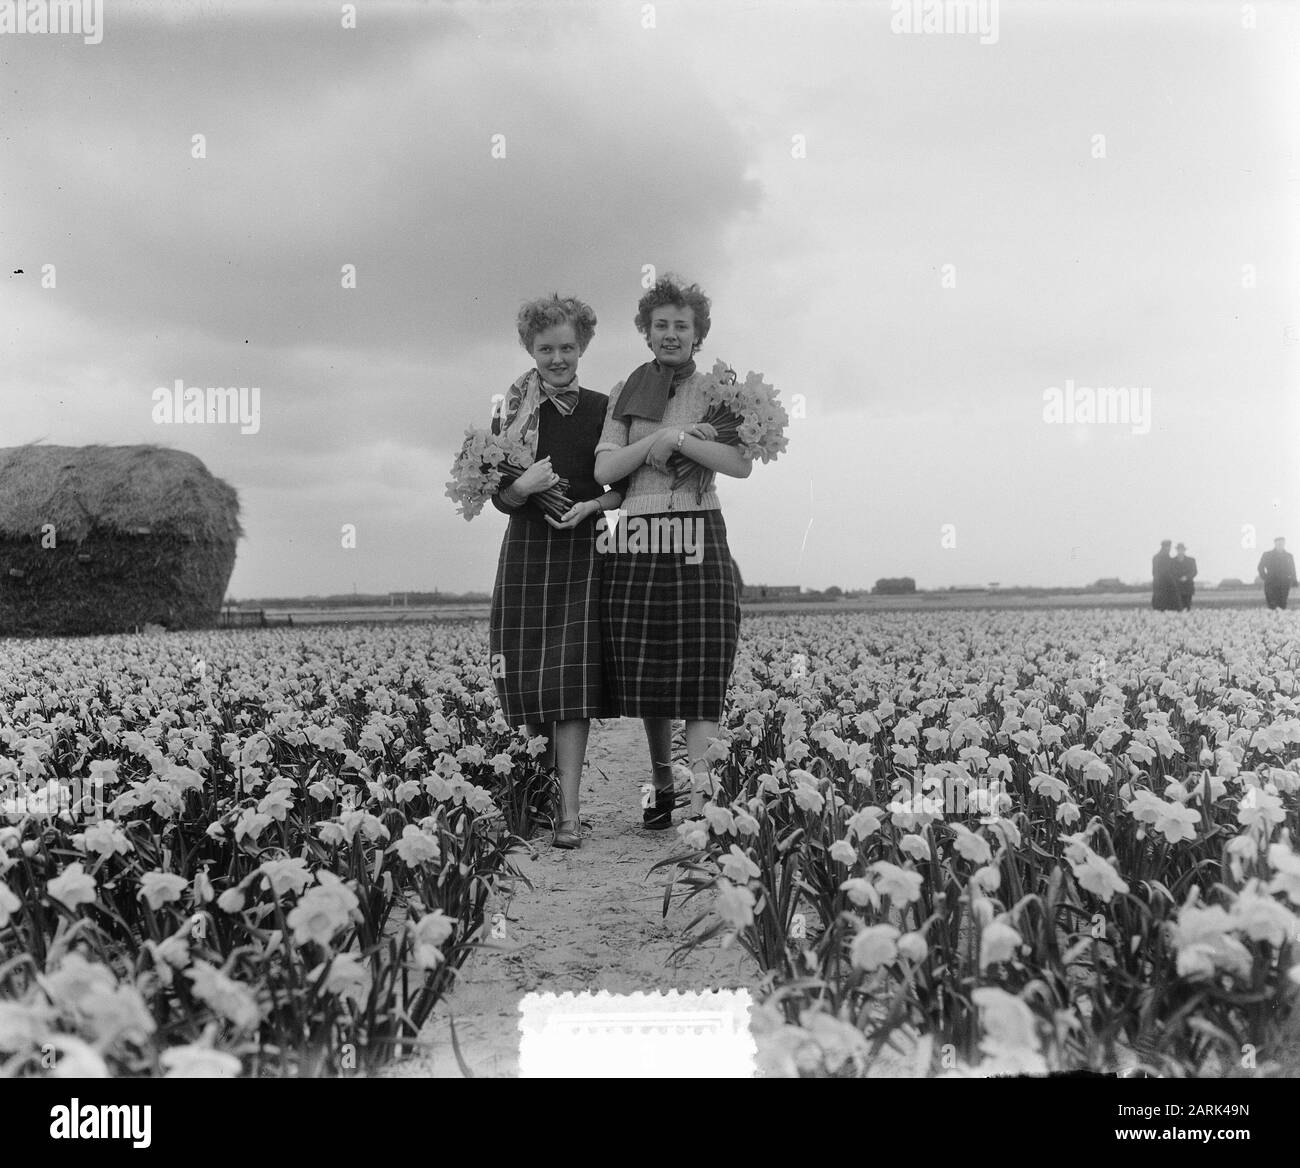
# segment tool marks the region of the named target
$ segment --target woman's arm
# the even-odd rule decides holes
[[[611,489],[594,499],[577,502],[557,520],[548,515],[543,516],[547,523],[558,530],[573,528],[586,519],[600,512],[619,508],[622,501],[622,494]]]
[[[537,460],[524,470],[520,476],[492,496],[492,503],[499,510],[508,514],[518,510],[532,494],[545,490],[557,477],[553,471],[550,455]]]
[[[595,454],[594,476],[600,483],[612,483],[629,476],[644,463],[652,445],[661,430],[638,441],[617,449],[606,449]],[[669,428],[675,436],[677,428]]]
[[[693,435],[688,428],[669,428],[650,436],[654,444],[649,456],[652,465],[664,464],[674,451],[678,451],[691,460],[708,469],[738,478],[748,478],[752,470],[752,460],[744,455],[738,447],[699,438]],[[684,433],[684,437],[678,442],[679,435]]]
[[[693,436],[688,432],[680,448],[682,453],[688,458],[709,469],[741,479],[749,477],[753,464],[752,459],[745,456],[739,447],[728,445],[714,441],[707,441]]]
[[[490,498],[495,508],[507,514],[511,514],[525,504],[528,498],[515,491],[513,483],[502,488]]]

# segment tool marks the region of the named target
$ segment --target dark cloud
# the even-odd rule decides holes
[[[647,68],[646,48],[632,41],[622,53],[564,24],[539,39],[506,23],[491,37],[475,36],[456,15],[372,21],[363,8],[359,30],[345,33],[327,22],[191,21],[176,26],[129,21],[93,52],[46,41],[16,68],[18,133],[9,142],[10,245],[23,263],[62,262],[61,295],[70,307],[120,328],[179,327],[229,343],[287,346],[316,343],[426,353],[497,333],[528,291],[565,283],[598,300],[634,286],[641,266],[670,251],[706,264],[719,254],[721,229],[738,211],[757,205],[740,140],[685,65],[668,57]],[[191,158],[193,134],[205,135],[207,158]],[[341,287],[344,264],[356,265],[356,290]]]

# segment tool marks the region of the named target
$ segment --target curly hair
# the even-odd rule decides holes
[[[710,311],[711,301],[697,284],[686,284],[678,277],[669,273],[658,279],[654,285],[644,294],[638,303],[635,325],[639,332],[648,338],[652,313],[658,308],[666,306],[691,308],[694,317],[696,336],[694,350],[698,350],[707,336],[711,323]]]
[[[595,313],[589,305],[573,297],[562,298],[556,293],[548,297],[541,297],[527,302],[521,306],[517,318],[517,329],[521,345],[531,355],[533,343],[537,335],[550,328],[568,323],[573,326],[580,352],[584,351],[594,336],[597,320]]]

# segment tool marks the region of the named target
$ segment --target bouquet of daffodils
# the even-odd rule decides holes
[[[788,442],[785,431],[789,418],[773,386],[764,383],[760,373],[749,372],[743,383],[738,382],[736,373],[719,359],[715,364],[703,387],[703,395],[708,407],[702,421],[716,428],[718,443],[740,447],[749,458],[759,458],[766,464],[786,449]],[[699,497],[712,475],[711,471],[677,452],[668,459],[668,467],[673,473],[673,489],[694,482]]]
[[[466,438],[452,468],[453,477],[446,485],[446,495],[458,504],[458,511],[468,521],[479,513],[487,501],[501,489],[513,482],[532,464],[533,458],[526,447],[503,436],[483,429],[470,428],[466,432]],[[561,477],[556,485],[531,497],[545,513],[557,520],[574,505],[567,497],[568,481]]]

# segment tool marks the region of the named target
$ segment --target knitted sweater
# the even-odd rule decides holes
[[[620,382],[610,394],[608,411],[595,453],[624,448],[667,426],[684,429],[703,418],[706,408],[701,392],[705,375],[698,371],[671,391],[662,420],[657,422],[641,418],[617,419],[613,416],[624,382]],[[647,515],[678,511],[698,511],[720,509],[720,502],[714,484],[715,473],[708,472],[702,498],[697,499],[694,485],[672,490],[672,472],[662,472],[646,464],[632,471],[621,509],[628,515]]]

